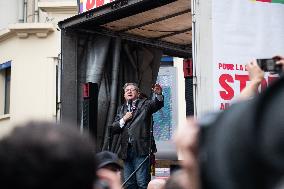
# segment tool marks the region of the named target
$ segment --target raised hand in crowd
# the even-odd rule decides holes
[[[284,57],[282,56],[277,56],[273,57],[273,58],[277,59],[276,64],[282,65],[282,69],[284,72]]]
[[[254,96],[257,92],[262,80],[264,79],[264,71],[262,70],[261,69],[257,63],[256,59],[254,59],[246,65],[247,70],[248,70],[250,81],[250,82],[241,92],[238,98],[238,100],[245,100]],[[283,73],[284,71],[284,57],[280,56],[274,56],[273,58],[276,62],[276,64],[281,65]]]
[[[264,73],[258,65],[256,59],[254,59],[246,65],[247,70],[248,70],[250,81],[250,82],[241,92],[238,98],[238,100],[245,100],[253,96],[257,93],[258,88],[261,83],[261,82],[264,78]]]
[[[181,164],[182,164],[183,169],[188,173],[188,177],[190,181],[191,186],[189,187],[192,189],[199,189],[199,181],[200,183],[199,174],[199,169],[197,157],[198,153],[198,144],[199,128],[196,121],[194,117],[190,117],[186,120],[185,124],[180,125],[176,131],[174,137],[174,141],[176,145],[177,149],[181,156],[182,160]]]

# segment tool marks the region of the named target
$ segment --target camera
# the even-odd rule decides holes
[[[276,58],[266,59],[258,59],[256,60],[258,65],[264,72],[279,73],[282,71],[282,65],[276,64],[276,61],[278,61],[277,56]]]

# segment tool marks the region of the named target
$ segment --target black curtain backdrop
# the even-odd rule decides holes
[[[162,56],[162,51],[148,47],[144,47],[138,44],[134,44],[121,40],[118,38],[112,38],[104,36],[79,35],[78,39],[77,74],[77,83],[78,87],[77,94],[78,110],[77,114],[78,122],[84,130],[82,123],[82,87],[84,82],[91,82],[98,83],[99,87],[98,104],[98,113],[96,141],[97,145],[96,147],[97,151],[106,150],[110,147],[110,150],[117,153],[119,150],[119,144],[120,136],[116,135],[112,137],[112,144],[109,146],[109,131],[108,129],[112,122],[116,113],[118,106],[124,103],[122,86],[127,82],[134,82],[138,83],[140,90],[147,95],[150,96],[151,92],[151,87],[156,81],[160,65],[160,60]]]

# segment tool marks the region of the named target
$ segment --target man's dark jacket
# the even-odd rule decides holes
[[[137,156],[143,156],[149,154],[150,138],[150,128],[152,124],[152,114],[156,112],[163,107],[164,103],[156,98],[154,100],[142,99],[138,99],[135,103],[136,110],[134,111],[132,119],[126,122],[123,128],[121,128],[119,123],[122,117],[126,114],[127,110],[127,105],[126,103],[119,107],[114,121],[112,125],[113,129],[112,128],[113,133],[121,133],[121,149],[118,155],[121,159],[126,159],[127,155],[127,149],[130,142],[133,149]]]

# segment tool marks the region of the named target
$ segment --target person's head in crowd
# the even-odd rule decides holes
[[[147,188],[148,189],[164,189],[164,188],[166,181],[164,179],[160,179],[156,178],[156,179],[151,180],[148,185]]]
[[[96,179],[96,164],[95,159],[94,144],[91,138],[85,134],[81,134],[74,126],[65,126],[47,122],[29,122],[29,123],[15,127],[10,134],[4,137],[0,141],[0,184],[5,188],[38,189],[92,189],[94,182]]]
[[[100,180],[96,184],[95,188],[97,189],[106,188],[113,188],[111,189],[121,188],[121,171],[123,167],[118,157],[115,153],[108,151],[104,151],[97,153],[95,157],[97,162],[97,170]]]
[[[188,173],[185,169],[181,169],[174,171],[174,172],[169,178],[166,182],[164,188],[165,189],[191,189],[191,185],[190,180]]]
[[[96,157],[97,164],[97,168],[100,169],[107,169],[114,172],[119,174],[120,176],[120,173],[123,167],[122,166],[120,161],[118,157],[115,153],[108,151],[104,151],[97,153],[95,157]]]

